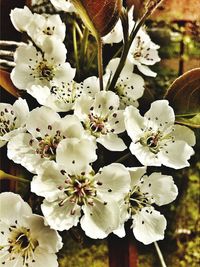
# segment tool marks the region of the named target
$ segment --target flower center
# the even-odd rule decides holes
[[[60,186],[57,188],[66,194],[66,198],[62,199],[59,203],[59,206],[63,206],[63,205],[66,201],[70,201],[71,203],[75,203],[81,206],[86,203],[93,205],[93,199],[96,195],[96,190],[95,185],[93,179],[93,172],[92,172],[86,176],[85,177],[85,173],[84,173],[80,175],[68,175],[65,181],[65,185],[64,186]]]
[[[150,147],[149,148],[149,150],[154,153],[157,154],[159,151],[160,145],[159,143],[162,138],[162,136],[161,132],[158,131],[157,133],[147,132],[144,137],[140,138],[139,142],[144,146]]]
[[[128,195],[125,200],[126,203],[128,203],[128,210],[131,215],[133,215],[137,213],[138,211],[144,207],[150,207],[151,205],[151,203],[148,194],[150,193],[142,193],[140,190],[139,186],[135,186],[133,190]],[[142,183],[143,183],[142,179],[141,182]]]
[[[56,155],[56,150],[58,145],[60,141],[64,139],[65,137],[60,135],[62,134],[58,130],[54,136],[51,136],[47,134],[46,134],[44,138],[40,137],[37,137],[37,143],[35,143],[35,140],[31,139],[30,141],[30,145],[34,147],[37,154],[38,154],[42,157],[40,158],[47,158],[51,160],[54,160]]]
[[[29,74],[32,75],[33,75],[34,78],[39,78],[37,79],[51,81],[53,78],[55,74],[54,71],[54,67],[52,65],[48,65],[47,61],[45,59],[37,65],[36,64],[35,68],[32,68],[33,73]]]
[[[29,264],[27,264],[31,261],[34,262],[34,252],[36,248],[39,244],[37,240],[31,237],[30,229],[28,229],[24,227],[17,227],[17,222],[16,225],[13,225],[9,227],[10,235],[8,238],[8,244],[3,246],[2,249],[6,249],[9,253],[5,260],[5,261],[1,263],[4,264],[8,261],[14,260],[20,256],[23,258],[23,266],[29,266]]]
[[[8,133],[13,130],[14,130],[16,125],[15,124],[16,119],[17,119],[13,110],[9,110],[5,108],[4,110],[0,112],[0,136],[2,136]]]

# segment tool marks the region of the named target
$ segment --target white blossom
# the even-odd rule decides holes
[[[127,132],[132,140],[130,147],[131,153],[136,156],[141,163],[146,166],[161,166],[161,164],[173,168],[178,169],[190,166],[188,161],[195,151],[190,147],[195,145],[195,136],[192,130],[184,126],[174,125],[175,119],[174,111],[168,104],[168,100],[157,100],[151,104],[150,110],[145,113],[144,117],[141,116],[138,109],[132,106],[127,107],[125,111],[125,123]]]
[[[25,126],[25,120],[29,112],[29,109],[25,99],[24,100],[20,98],[12,105],[7,103],[0,103],[0,147],[4,146],[10,139],[18,133],[25,131],[26,131]]]
[[[144,80],[140,75],[133,73],[133,64],[127,61],[118,79],[114,89],[112,90],[119,96],[120,100],[120,108],[124,109],[126,106],[131,105],[138,106],[138,101],[136,100],[143,96],[144,88]],[[104,77],[105,82],[108,82],[112,77],[113,76],[118,65],[120,60],[119,58],[113,58],[109,63],[106,68],[106,73]]]
[[[124,120],[124,111],[119,109],[119,97],[114,93],[110,91],[101,91],[95,95],[95,98],[85,95],[81,96],[77,101],[74,108],[74,112],[79,118],[83,123],[85,129],[87,133],[95,137],[97,142],[101,144],[109,150],[114,151],[122,151],[127,148],[123,141],[118,135],[119,134],[125,131]]]
[[[130,48],[128,55],[127,60],[130,60],[130,62],[137,66],[138,70],[144,74],[144,75],[154,77],[158,74],[150,70],[149,65],[154,65],[155,63],[160,61],[160,57],[159,57],[157,49],[159,48],[159,46],[152,42],[149,36],[146,32],[144,28],[141,28],[138,32]]]
[[[73,170],[68,164],[67,161],[66,151],[63,151],[63,154],[59,156],[58,165],[54,162],[46,162],[38,171],[38,175],[35,176],[31,184],[31,190],[37,194],[37,195],[45,197],[45,199],[41,207],[44,215],[47,221],[52,228],[62,231],[77,225],[79,221],[82,228],[85,231],[86,235],[92,238],[104,238],[116,228],[119,226],[119,209],[118,200],[122,200],[130,189],[130,177],[129,173],[123,165],[115,163],[104,167],[98,172],[95,174],[94,170],[89,165],[81,169],[75,158]]]
[[[159,206],[168,204],[173,201],[174,201],[177,196],[178,192],[177,188],[171,176],[162,175],[161,173],[153,173],[149,176],[145,175],[146,169],[145,167],[137,167],[133,168],[128,168],[131,178],[131,189],[125,198],[124,202],[121,205],[121,225],[114,233],[122,237],[125,235],[123,220],[125,221],[130,218],[133,222],[132,223],[132,227],[135,238],[145,244],[149,244],[155,241],[160,240],[164,238],[164,233],[166,226],[166,220],[164,216],[160,214],[160,212],[156,211],[152,205],[153,204],[159,205]]]
[[[50,0],[51,2],[58,11],[71,12],[76,12],[76,10],[71,0]]]
[[[59,14],[54,15],[50,15],[44,14],[41,15],[36,13],[32,13],[26,6],[22,9],[23,8],[16,8],[12,10],[10,16],[11,16],[11,20],[15,28],[19,31],[25,31],[34,42],[37,46],[42,47],[43,44],[46,38],[52,38],[52,37],[56,38],[57,44],[59,41],[63,42],[65,37],[65,25],[60,18]]]
[[[45,225],[43,217],[32,213],[30,206],[25,202],[21,198],[19,195],[10,192],[0,193],[1,210],[0,208],[0,242],[1,240],[0,261],[1,265],[7,267],[43,267],[46,265],[49,267],[58,267],[57,256],[54,254],[62,248],[61,238],[56,231]]]
[[[103,37],[102,38],[103,42],[106,44],[120,43],[123,39],[123,29],[122,24],[120,19],[119,19],[115,26],[108,34]],[[133,18],[133,11],[134,7],[132,6],[128,12],[128,20],[129,28],[128,26],[129,34],[130,34],[135,24],[135,22]]]
[[[15,162],[20,164],[26,168],[31,172],[35,173],[39,165],[46,161],[52,160],[56,160],[57,149],[61,151],[65,148],[68,161],[72,162],[74,158],[80,161],[81,166],[88,163],[88,159],[92,162],[96,160],[96,151],[95,153],[96,145],[92,138],[89,139],[85,137],[83,128],[78,118],[73,115],[66,115],[63,119],[54,111],[46,107],[42,107],[34,109],[30,112],[26,122],[27,133],[22,133],[17,135],[11,139],[8,145],[8,157]],[[82,151],[86,148],[88,153]]]
[[[75,103],[78,98],[82,95],[88,95],[93,97],[99,90],[99,83],[97,77],[93,76],[86,79],[82,82],[78,83],[73,80],[66,82],[51,82],[51,86],[50,87],[34,86],[27,90],[29,94],[30,94],[42,105],[49,107],[58,112],[66,112],[73,109]]]
[[[44,43],[45,52],[43,53],[37,50],[34,46],[30,45],[24,45],[18,48],[15,53],[14,60],[15,58],[16,67],[11,71],[11,76],[12,81],[16,87],[20,89],[27,90],[31,88],[31,86],[50,86],[51,81],[60,82],[69,82],[74,78],[75,74],[75,69],[71,68],[70,63],[65,63],[65,59],[66,51],[64,47],[59,47],[60,44],[57,44],[57,50],[54,42],[57,40],[51,39],[47,39]]]

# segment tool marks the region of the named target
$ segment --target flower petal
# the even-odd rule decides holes
[[[45,197],[47,201],[51,202],[57,200],[60,194],[61,196],[61,192],[58,188],[63,185],[65,181],[65,177],[61,174],[61,171],[57,164],[53,161],[47,161],[42,164],[37,170],[37,176],[34,176],[32,181],[31,184],[31,192],[33,192],[40,196]]]
[[[143,178],[143,182],[140,186],[140,190],[144,193],[148,193],[148,199],[151,199],[153,196],[153,200],[152,203],[154,202],[159,206],[168,204],[175,200],[178,194],[178,190],[176,185],[175,185],[172,177],[170,176],[163,175],[160,173],[153,173],[148,177],[149,176],[144,176]]]
[[[80,210],[80,206],[70,202],[71,201],[66,201],[63,206],[60,206],[59,204],[61,200],[58,200],[53,202],[49,202],[45,200],[44,200],[42,205],[41,206],[42,211],[48,223],[51,227],[52,228],[61,231],[65,230],[69,230],[72,227],[77,225],[78,224],[80,215],[81,215]]]
[[[142,210],[132,217],[133,219],[133,232],[135,236],[135,238],[146,245],[147,245],[153,242],[164,239],[164,232],[166,228],[166,220],[164,216],[160,214],[161,213],[157,211],[152,208],[143,208]]]
[[[131,168],[127,168],[127,169],[129,172],[131,179],[131,189],[135,186],[137,186],[141,178],[146,172],[146,167],[129,167]]]
[[[97,138],[97,142],[101,144],[106,148],[111,151],[123,151],[127,148],[123,140],[116,135],[114,134],[109,133],[111,134],[101,135],[101,137]]]
[[[173,128],[174,128],[173,136],[175,137],[175,140],[180,140],[184,141],[188,143],[188,145],[193,146],[194,146],[196,142],[196,138],[194,132],[189,128],[185,126],[175,124]]]
[[[104,200],[100,201],[96,199],[94,202],[93,206],[84,206],[82,207],[84,214],[80,222],[82,228],[85,232],[85,234],[91,238],[97,239],[101,238],[100,239],[104,238],[115,229],[118,227],[119,223],[119,208],[116,202],[112,201],[110,201],[105,205]]]
[[[112,198],[118,201],[123,200],[124,196],[129,192],[130,188],[130,176],[128,171],[124,166],[124,165],[117,163],[113,163],[100,169],[99,173],[96,174],[94,178],[97,182],[97,194],[100,193],[105,200],[105,202],[107,197]]]
[[[0,217],[2,221],[9,225],[13,224],[16,220],[19,221],[23,220],[23,216],[28,216],[32,215],[32,211],[29,205],[25,202],[23,200],[19,195],[9,192],[5,192],[0,194],[0,200],[1,206],[0,213]]]
[[[152,103],[150,108],[149,111],[146,112],[144,116],[147,120],[151,121],[155,126],[155,128],[162,127],[165,125],[170,126],[168,125],[174,124],[175,118],[174,112],[172,108],[172,107],[169,106],[169,102],[166,100],[157,100]],[[151,125],[152,127],[153,129],[153,125]]]
[[[134,141],[132,142],[138,141],[138,137],[140,138],[142,131],[145,127],[144,123],[144,119],[140,114],[138,109],[132,106],[130,106],[125,109],[125,126],[128,134],[131,138]]]
[[[184,141],[178,140],[173,143],[169,143],[165,149],[162,149],[159,154],[159,157],[162,162],[163,165],[176,169],[180,169],[186,167],[190,165],[188,161],[190,158],[194,153],[194,150]]]
[[[66,138],[60,142],[57,148],[57,151],[56,160],[59,165],[63,166],[66,171],[70,173],[79,173],[84,170],[88,165],[89,163],[93,162],[97,159],[96,150],[96,143],[92,140],[94,139],[84,139],[70,138]]]
[[[40,248],[45,250],[48,253],[55,253],[59,251],[62,247],[62,242],[61,238],[58,234],[56,230],[50,229],[50,227],[44,224],[44,217],[34,214],[32,216],[26,217],[26,222],[27,226],[32,234],[33,238],[34,238],[39,242]],[[47,241],[48,239],[48,243]]]

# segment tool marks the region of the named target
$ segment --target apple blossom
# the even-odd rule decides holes
[[[49,267],[58,267],[57,256],[54,254],[62,248],[61,238],[56,231],[45,225],[43,217],[32,213],[30,206],[25,202],[21,198],[19,195],[10,192],[0,193],[1,210],[0,208],[0,238],[1,242],[0,257],[0,262],[2,266],[8,267],[12,266],[19,267],[44,267],[46,264]]]
[[[191,146],[195,146],[195,136],[192,130],[184,126],[174,125],[175,119],[174,111],[169,105],[167,100],[157,100],[152,103],[150,109],[145,113],[144,117],[141,116],[138,109],[132,106],[127,107],[125,111],[125,123],[127,132],[132,140],[130,147],[131,153],[136,156],[141,163],[146,166],[161,166],[161,164],[172,168],[179,169],[189,166],[188,160],[195,153]]]

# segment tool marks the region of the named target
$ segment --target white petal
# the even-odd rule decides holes
[[[61,200],[60,200],[53,202],[49,202],[45,200],[41,206],[42,211],[48,223],[51,227],[52,228],[61,231],[65,230],[69,230],[72,227],[77,225],[79,221],[80,213],[80,207],[77,205],[68,201],[65,202],[63,206],[60,206],[59,204]]]
[[[102,91],[98,93],[97,93],[95,98],[94,105],[94,114],[100,117],[104,117],[110,114],[111,113],[113,113],[113,111],[118,109],[119,105],[119,98],[114,92],[108,91]]]
[[[119,19],[115,26],[107,35],[103,36],[103,43],[108,44],[118,43],[122,41],[123,37],[123,32],[121,23],[120,19]]]
[[[48,252],[44,250],[39,247],[38,246],[34,252],[35,262],[32,262],[28,265],[31,267],[42,267],[46,266],[51,267],[58,267],[58,265],[57,256],[55,254],[49,253]]]
[[[153,198],[153,202],[155,202],[159,206],[168,204],[175,200],[178,194],[178,190],[176,185],[175,185],[172,177],[170,176],[163,175],[160,173],[152,173],[149,177],[144,175],[143,179],[144,183],[140,185],[140,191],[144,193],[148,193],[148,196],[149,200],[152,196]]]
[[[18,125],[23,125],[25,124],[25,120],[29,112],[29,108],[27,103],[25,99],[19,98],[18,101],[17,99],[13,105],[13,108],[17,118],[16,120],[17,120]]]
[[[147,245],[153,242],[164,239],[164,232],[166,228],[166,220],[164,216],[160,214],[161,213],[157,211],[152,208],[143,208],[142,210],[132,217],[133,219],[133,232],[135,236],[135,238],[146,245]]]
[[[117,163],[113,163],[109,165],[100,169],[99,173],[96,174],[94,178],[97,182],[97,194],[100,193],[106,201],[106,197],[112,198],[118,201],[123,200],[124,196],[129,192],[130,188],[130,182],[131,182],[129,173],[127,169],[121,164]]]
[[[114,234],[121,238],[125,237],[126,234],[124,225],[121,225],[120,227],[113,231]]]
[[[66,56],[67,51],[65,46],[61,41],[54,37],[49,38],[48,36],[44,41],[41,48],[42,48],[43,52],[45,53],[44,58],[48,60],[52,60],[56,63],[60,64],[65,62]],[[75,73],[75,70],[74,71]]]
[[[13,24],[15,28],[19,31],[25,31],[33,15],[32,13],[27,6],[23,6],[25,7],[23,9],[19,8],[15,8],[14,10],[11,10],[10,16],[12,24]]]
[[[55,134],[57,130],[61,130],[55,127],[54,129],[53,125],[57,122],[60,121],[60,117],[59,114],[49,108],[45,107],[38,107],[40,108],[36,108],[30,112],[28,118],[27,117],[26,128],[34,137],[43,136],[44,138],[45,134],[49,134],[51,137],[53,132]]]
[[[180,140],[184,141],[188,143],[188,145],[193,146],[194,146],[196,142],[196,138],[194,132],[189,128],[185,126],[179,125],[174,125],[174,130],[173,135],[175,138],[175,140]]]
[[[92,107],[93,103],[93,98],[87,95],[82,95],[76,102],[74,108],[74,114],[82,121],[87,120],[88,118],[88,116],[90,112],[90,108]]]
[[[127,168],[127,169],[129,172],[131,179],[131,190],[134,186],[138,185],[139,182],[141,178],[146,172],[146,167],[130,167],[132,168]]]
[[[70,0],[50,0],[51,2],[57,10],[67,12],[76,12],[76,10],[74,6],[73,5]]]
[[[101,137],[97,138],[97,142],[101,144],[106,148],[111,151],[123,151],[127,148],[123,140],[116,135],[117,134],[113,134],[109,133],[111,134],[102,135]]]
[[[144,123],[144,119],[140,114],[138,109],[132,106],[130,106],[126,108],[125,111],[124,116],[125,114],[125,125],[128,135],[130,136],[133,141],[138,141],[138,136],[140,137],[142,132],[145,127]]]
[[[169,143],[165,149],[162,149],[159,154],[159,157],[162,162],[163,165],[176,169],[180,169],[186,167],[190,165],[188,161],[193,154],[194,154],[194,150],[184,141],[183,141],[178,140],[173,143]]]
[[[124,116],[124,111],[122,110],[117,110],[110,114],[110,117],[109,115],[108,120],[106,124],[105,124],[107,129],[111,130],[113,131],[114,129],[114,133],[117,134],[121,133],[125,131]]]
[[[37,155],[35,150],[30,144],[32,137],[30,134],[26,133],[19,133],[9,141],[8,146],[8,150],[7,154],[8,158],[12,160],[16,163],[20,164],[25,167],[25,168],[31,172],[35,173],[37,168],[38,167],[47,159],[41,157],[38,153]]]
[[[119,223],[119,208],[116,202],[110,200],[106,205],[102,199],[102,202],[96,199],[94,202],[93,206],[84,206],[82,207],[84,214],[84,215],[81,219],[80,223],[82,228],[85,232],[85,234],[91,238],[97,239],[100,238],[104,238],[115,229],[118,227]]]
[[[97,159],[96,150],[96,143],[89,139],[80,139],[82,140],[75,138],[66,138],[60,142],[57,148],[57,154],[56,159],[57,163],[64,167],[65,170],[70,173],[79,173],[87,168],[89,163],[93,162]]]
[[[40,248],[44,249],[47,253],[55,253],[59,251],[62,247],[61,237],[58,235],[57,231],[54,230],[44,224],[44,217],[34,214],[32,216],[26,217],[26,220],[27,226],[32,234],[33,238],[35,238],[39,243]]]
[[[132,154],[136,156],[139,161],[140,161],[142,165],[149,166],[161,166],[162,160],[161,162],[161,158],[158,156],[159,155],[154,153],[149,150],[149,147],[141,145],[138,141],[137,143],[132,142],[130,146],[130,150]]]
[[[62,134],[68,138],[79,138],[83,137],[84,133],[84,129],[80,121],[77,116],[73,115],[67,115],[63,118],[62,119],[61,125],[62,129]]]
[[[169,125],[174,124],[175,118],[174,112],[172,108],[172,107],[169,106],[169,102],[166,100],[157,100],[152,103],[150,108],[149,111],[146,112],[144,116],[147,119],[149,119],[154,122],[154,124],[158,126],[159,127],[165,125]]]
[[[9,225],[12,225],[17,219],[17,221],[21,221],[23,218],[23,216],[30,216],[32,213],[32,211],[29,205],[25,202],[23,200],[20,196],[20,195],[9,192],[5,192],[0,194],[0,204],[1,202],[0,216],[1,220]]]
[[[62,175],[60,169],[57,164],[53,161],[48,161],[38,167],[37,172],[38,175],[34,177],[31,183],[31,192],[33,192],[40,196],[45,197],[47,201],[51,202],[56,200],[62,192],[58,189],[58,187],[63,185],[65,181],[65,176]]]
[[[137,67],[140,72],[147,76],[152,77],[156,77],[157,75],[157,73],[152,71],[149,67],[144,65],[139,65],[138,63]]]

